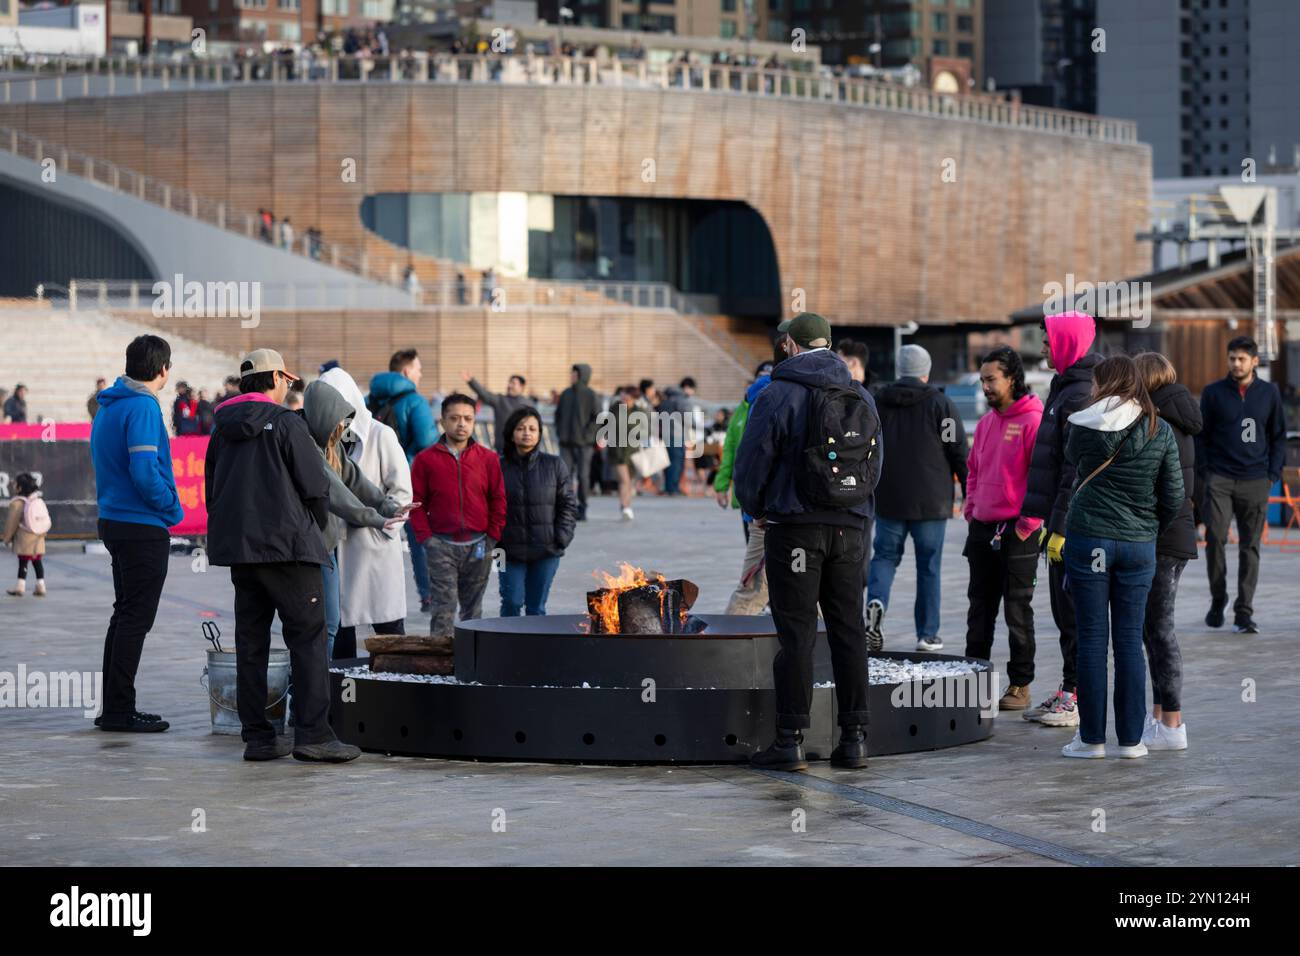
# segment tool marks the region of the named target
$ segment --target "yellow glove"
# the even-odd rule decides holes
[[[1053,563],[1058,563],[1062,562],[1063,558],[1062,550],[1065,543],[1065,536],[1053,532],[1048,540],[1047,553],[1049,561]]]

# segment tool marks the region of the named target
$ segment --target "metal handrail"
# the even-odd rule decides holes
[[[535,55],[457,55],[411,51],[387,56],[321,56],[307,55],[174,60],[118,57],[58,57],[46,74],[58,100],[70,95],[90,96],[91,78],[104,77],[107,95],[142,93],[147,79],[163,90],[258,82],[279,83],[338,82],[477,83],[601,86],[737,93],[766,97],[817,101],[949,118],[1119,143],[1137,143],[1137,122],[1033,106],[984,93],[944,94],[874,78],[825,75],[792,69],[673,62],[651,65],[648,61]],[[0,80],[0,102],[11,102],[14,89],[27,86],[34,100],[42,74],[38,65],[30,78]],[[0,57],[0,63],[14,70],[14,57]]]

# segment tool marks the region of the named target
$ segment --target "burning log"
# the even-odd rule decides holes
[[[660,574],[652,573],[648,576],[642,570],[623,564],[619,578],[603,575],[606,586],[587,593],[588,612],[594,634],[677,634],[687,631],[687,612],[698,596],[698,586],[683,579],[668,581]]]

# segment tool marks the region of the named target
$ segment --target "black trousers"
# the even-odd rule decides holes
[[[569,468],[572,478],[577,481],[577,493],[580,513],[585,514],[591,486],[591,471],[594,450],[594,446],[561,445],[560,450],[562,459]]]
[[[105,639],[103,659],[104,691],[103,716],[125,717],[136,712],[136,692],[134,684],[146,636],[153,625],[167,574],[170,543],[168,532],[160,527],[100,521],[99,534],[111,556],[114,597],[113,609]]]
[[[1027,686],[1034,680],[1035,635],[1032,603],[1039,557],[1037,532],[1024,542],[1014,533],[1015,518],[1004,524],[999,550],[994,551],[991,544],[999,525],[971,520],[963,553],[969,562],[968,608],[965,656],[991,660],[994,633],[1001,604],[1009,633],[1009,658],[1007,673],[1010,685]]]
[[[329,690],[322,574],[319,564],[285,563],[232,565],[230,577],[235,588],[235,645],[237,657],[237,703],[244,742],[272,742],[275,737],[274,728],[265,715],[268,698],[267,680],[272,618],[279,613],[284,641],[289,651],[293,686],[294,743],[300,745],[326,742],[336,738],[329,724]]]
[[[340,626],[336,633],[333,657],[336,660],[353,658],[357,657],[357,641],[356,626]],[[371,625],[374,634],[405,635],[405,619],[399,619],[391,622],[375,623]]]
[[[765,557],[770,603],[780,646],[773,663],[778,728],[803,729],[811,726],[810,714],[813,688],[813,655],[817,634],[818,604],[825,619],[835,681],[839,723],[843,726],[865,725],[868,721],[868,671],[866,639],[862,616],[864,531],[860,528],[827,525],[771,524],[766,528]]]
[[[1069,693],[1075,692],[1077,684],[1077,627],[1075,613],[1075,605],[1071,593],[1063,587],[1066,574],[1064,561],[1056,563],[1048,562],[1049,577],[1050,603],[1054,621],[1059,631],[1059,642],[1063,660],[1062,673],[1062,688]]]

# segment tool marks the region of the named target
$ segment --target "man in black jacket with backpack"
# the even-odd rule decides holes
[[[269,760],[292,753],[297,760],[343,763],[360,755],[359,749],[338,740],[329,723],[329,688],[322,569],[328,558],[322,533],[328,518],[329,481],[326,466],[303,417],[284,407],[283,400],[296,376],[288,373],[278,351],[258,348],[241,362],[241,394],[220,404],[215,413],[215,426],[205,461],[206,500],[209,515],[208,556],[212,565],[229,566],[235,590],[237,697],[246,760]],[[277,738],[265,714],[271,622],[278,612],[291,661],[294,689],[294,739]]]
[[[867,648],[861,613],[865,524],[872,516],[874,492],[883,458],[879,419],[870,393],[852,380],[845,362],[830,351],[830,326],[821,315],[802,313],[777,328],[788,335],[788,358],[775,369],[770,385],[756,398],[735,460],[736,494],[744,510],[766,528],[765,555],[770,601],[780,647],[773,663],[777,734],[774,744],[751,758],[754,766],[784,770],[806,770],[802,731],[811,726],[814,645],[817,637],[819,603],[826,624],[835,679],[841,737],[830,758],[833,766],[851,768],[867,766]]]

